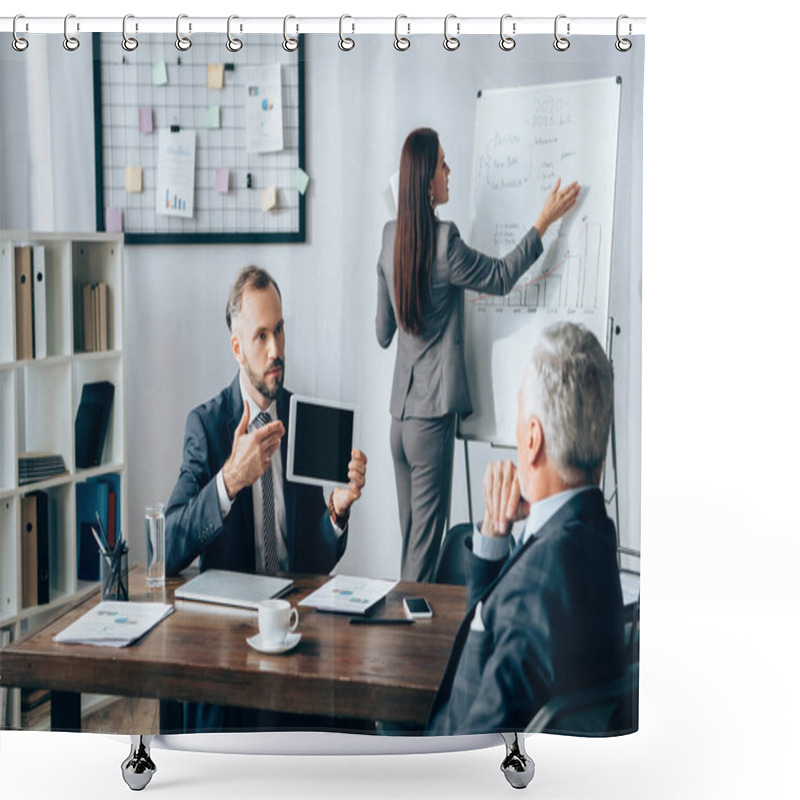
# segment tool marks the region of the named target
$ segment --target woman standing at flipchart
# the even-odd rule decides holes
[[[522,273],[543,253],[541,239],[548,227],[574,206],[580,189],[576,182],[562,190],[558,179],[536,222],[513,251],[502,258],[492,258],[467,246],[453,222],[439,221],[434,210],[449,200],[448,179],[450,172],[436,131],[424,127],[408,134],[401,153],[397,220],[386,223],[378,266],[376,333],[381,348],[389,347],[399,323],[398,343],[390,405],[391,421],[390,441],[394,464],[402,540],[401,580],[432,581],[450,498],[456,414],[467,415],[472,412],[464,355],[464,289],[495,295],[508,294]]]

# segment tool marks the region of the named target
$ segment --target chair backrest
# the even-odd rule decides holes
[[[620,735],[638,730],[638,662],[633,662],[622,677],[595,688],[569,693],[553,698],[540,709],[526,729],[528,733],[543,732],[585,736],[597,736]]]
[[[464,542],[467,537],[472,534],[473,526],[469,523],[461,523],[450,528],[444,538],[437,562],[434,582],[457,585],[466,585],[466,580],[464,557]]]

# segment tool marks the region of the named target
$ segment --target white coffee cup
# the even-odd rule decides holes
[[[292,607],[288,601],[280,599],[271,599],[262,601],[258,605],[259,634],[266,643],[277,645],[284,643],[289,633],[293,632],[297,628],[299,621],[299,615],[297,609]]]

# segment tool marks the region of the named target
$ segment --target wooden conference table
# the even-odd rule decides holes
[[[51,690],[51,730],[80,731],[80,693],[90,693],[215,703],[370,722],[378,720],[424,724],[436,690],[443,674],[452,642],[465,610],[465,588],[456,586],[400,582],[374,612],[373,617],[403,617],[402,597],[424,595],[433,607],[435,617],[408,625],[350,625],[348,616],[316,612],[313,608],[299,607],[301,640],[296,649],[282,655],[264,655],[252,649],[245,641],[259,629],[255,612],[178,600],[175,611],[133,646],[118,648],[54,643],[52,637],[99,602],[99,592],[82,601],[50,624],[0,651],[0,685]],[[174,603],[174,591],[186,578],[168,579],[165,590],[147,590],[142,568],[133,568],[130,575],[130,600]],[[294,606],[328,578],[294,574],[294,588],[286,597]],[[117,733],[158,733],[158,731],[117,731]]]

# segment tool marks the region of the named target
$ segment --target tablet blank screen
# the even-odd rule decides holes
[[[351,457],[354,417],[354,411],[298,401],[296,405],[294,440],[294,461],[293,470],[295,475],[327,481],[347,484],[348,464]]]

